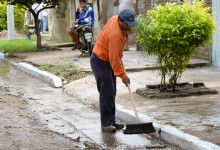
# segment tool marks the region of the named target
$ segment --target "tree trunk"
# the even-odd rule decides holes
[[[41,44],[41,36],[39,26],[38,16],[34,16],[35,26],[35,33],[37,37],[37,49],[40,49],[42,47]]]
[[[171,76],[170,81],[170,83],[172,91],[173,92],[175,92],[176,88],[177,80],[177,73],[176,72]]]

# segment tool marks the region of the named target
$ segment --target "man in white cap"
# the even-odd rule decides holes
[[[101,123],[102,131],[109,132],[114,132],[118,129],[122,129],[125,125],[116,123],[115,112],[115,108],[116,86],[116,77],[120,77],[123,83],[127,86],[130,84],[130,80],[126,73],[122,63],[123,50],[126,38],[126,32],[130,30],[132,26],[133,27],[137,26],[138,22],[135,19],[134,12],[128,9],[124,9],[119,15],[111,17],[110,19],[103,28],[99,36],[98,37],[93,49],[93,53],[90,58],[90,62],[96,81],[99,94],[99,99],[101,119]]]

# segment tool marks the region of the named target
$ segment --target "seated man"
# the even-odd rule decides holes
[[[82,43],[80,41],[79,34],[82,30],[82,28],[86,25],[92,27],[93,27],[94,23],[94,12],[92,7],[87,4],[87,0],[79,0],[81,8],[78,8],[75,14],[76,21],[73,21],[74,25],[71,30],[70,32],[69,30],[69,35],[70,35],[74,43],[76,43],[72,50],[76,49],[80,49],[82,47]]]

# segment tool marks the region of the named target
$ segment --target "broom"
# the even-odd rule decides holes
[[[152,122],[147,122],[147,123],[131,124],[127,124],[125,129],[123,133],[126,134],[134,134],[147,133],[151,133],[155,132],[155,130],[152,124]],[[130,86],[130,84],[128,84],[128,89],[130,97],[130,98],[132,102],[133,107],[136,119],[139,120],[140,120],[137,112],[136,105],[134,98],[133,98]]]

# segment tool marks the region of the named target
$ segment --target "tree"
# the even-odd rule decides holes
[[[184,3],[180,5],[168,3],[164,6],[156,6],[154,10],[148,11],[147,15],[138,15],[139,26],[135,28],[137,35],[137,41],[144,46],[147,55],[157,55],[157,62],[160,69],[161,80],[160,89],[161,91],[165,90],[169,87],[171,87],[172,91],[175,91],[175,87],[190,60],[191,56],[195,53],[197,48],[202,45],[210,43],[215,29],[215,22],[212,17],[210,13],[210,8],[205,6],[205,2],[204,1],[200,2],[196,2],[195,4]],[[169,77],[169,81],[170,82],[166,83],[166,78]]]
[[[49,9],[53,8],[57,5],[58,5],[61,0],[0,0],[1,4],[2,3],[6,1],[8,2],[8,4],[18,5],[23,8],[24,8],[29,11],[30,11],[34,18],[35,26],[35,31],[37,38],[37,48],[41,48],[42,44],[41,46],[41,38],[40,31],[38,25],[39,24],[38,21],[38,17],[41,11],[45,9]],[[34,3],[38,3],[39,5],[35,8],[37,9],[43,1],[44,5],[45,3],[45,7],[42,8],[37,11],[37,13],[35,13],[35,11],[32,7],[32,6]]]

